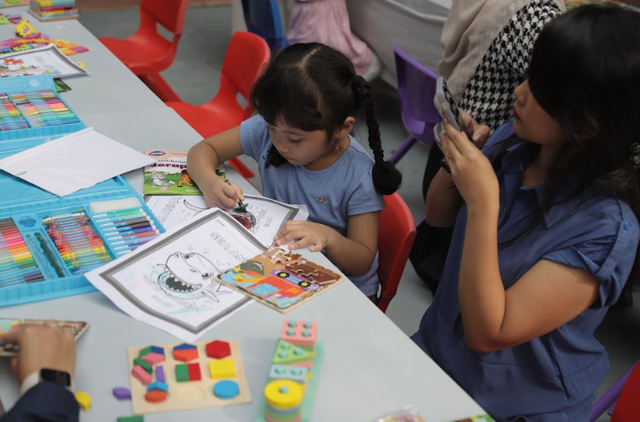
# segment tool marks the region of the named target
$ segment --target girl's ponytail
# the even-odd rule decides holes
[[[384,161],[384,152],[381,145],[381,139],[379,127],[376,117],[371,86],[365,79],[358,75],[354,79],[352,84],[355,96],[355,98],[360,100],[365,109],[369,146],[373,152],[375,163],[373,169],[373,181],[375,189],[383,195],[388,195],[392,194],[398,190],[401,184],[402,176],[393,163],[389,161]]]

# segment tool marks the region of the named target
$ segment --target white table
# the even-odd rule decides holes
[[[482,409],[463,391],[398,328],[349,282],[344,282],[286,316],[255,303],[208,332],[200,340],[238,339],[253,400],[252,404],[211,409],[146,415],[146,422],[193,421],[252,421],[257,412],[274,345],[284,319],[315,320],[319,325],[319,337],[325,348],[311,420],[319,422],[338,421],[367,421],[410,404],[416,405],[428,422],[444,422],[483,413]],[[179,116],[161,102],[123,66],[78,22],[41,23],[31,18],[36,29],[55,38],[62,38],[88,47],[91,51],[74,57],[86,64],[93,76],[67,80],[73,91],[61,95],[88,126],[139,150],[151,147],[186,149],[201,139]],[[91,393],[93,408],[80,416],[82,421],[108,422],[132,414],[131,403],[117,401],[111,394],[112,387],[129,385],[127,347],[178,342],[171,335],[128,317],[100,293],[82,295],[0,309],[2,316],[90,321],[91,327],[79,341],[76,383],[79,390]],[[0,393],[6,407],[10,407],[17,399],[18,384],[10,374],[8,360],[0,361]],[[142,185],[142,174],[140,170],[126,176],[140,192]],[[331,266],[323,255],[306,253],[320,265]],[[0,27],[0,36],[10,38],[11,26]],[[249,192],[252,188],[233,173],[234,178]],[[18,14],[18,8],[2,10]]]

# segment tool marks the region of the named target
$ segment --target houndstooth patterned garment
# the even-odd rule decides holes
[[[468,112],[479,123],[484,124],[495,130],[503,124],[512,116],[513,104],[513,90],[526,79],[531,52],[537,36],[544,25],[553,18],[562,12],[553,1],[545,0],[533,0],[519,11],[500,32],[485,55],[466,88],[460,102],[459,107]]]

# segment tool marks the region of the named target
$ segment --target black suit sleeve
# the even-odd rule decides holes
[[[79,406],[74,396],[71,392],[59,385],[49,382],[41,382],[29,390],[24,395],[7,414],[0,418],[0,422],[79,422]]]

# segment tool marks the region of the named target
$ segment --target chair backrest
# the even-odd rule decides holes
[[[380,225],[378,241],[379,261],[378,276],[382,287],[378,307],[385,313],[391,300],[395,295],[409,255],[416,233],[416,226],[412,215],[407,205],[397,192],[384,197],[385,207],[380,216]]]
[[[434,104],[437,74],[416,60],[396,45],[394,51],[397,75],[398,91],[401,101],[401,113],[403,122],[408,131],[421,143],[430,146],[434,143],[433,126],[439,122],[441,118]]]
[[[243,11],[246,25],[248,31],[260,36],[266,40],[272,51],[276,51],[286,46],[287,42],[283,31],[278,2],[275,0],[242,0]]]
[[[234,102],[238,91],[244,98],[248,100],[251,88],[261,74],[269,61],[271,53],[269,47],[264,39],[257,35],[247,32],[236,31],[232,36],[223,61],[221,83],[220,89],[216,98],[212,101],[219,101],[218,95],[227,96],[232,96]],[[248,119],[253,114],[253,108],[247,100],[247,104],[244,108],[244,115],[242,120]]]
[[[616,403],[610,422],[635,422],[639,420],[640,416],[640,400],[638,399],[640,396],[640,365],[636,364],[635,369],[634,367],[624,385]]]
[[[158,23],[174,35],[174,43],[176,37],[180,37],[182,33],[186,16],[189,0],[142,0],[140,8],[142,17],[147,16],[153,21]]]

